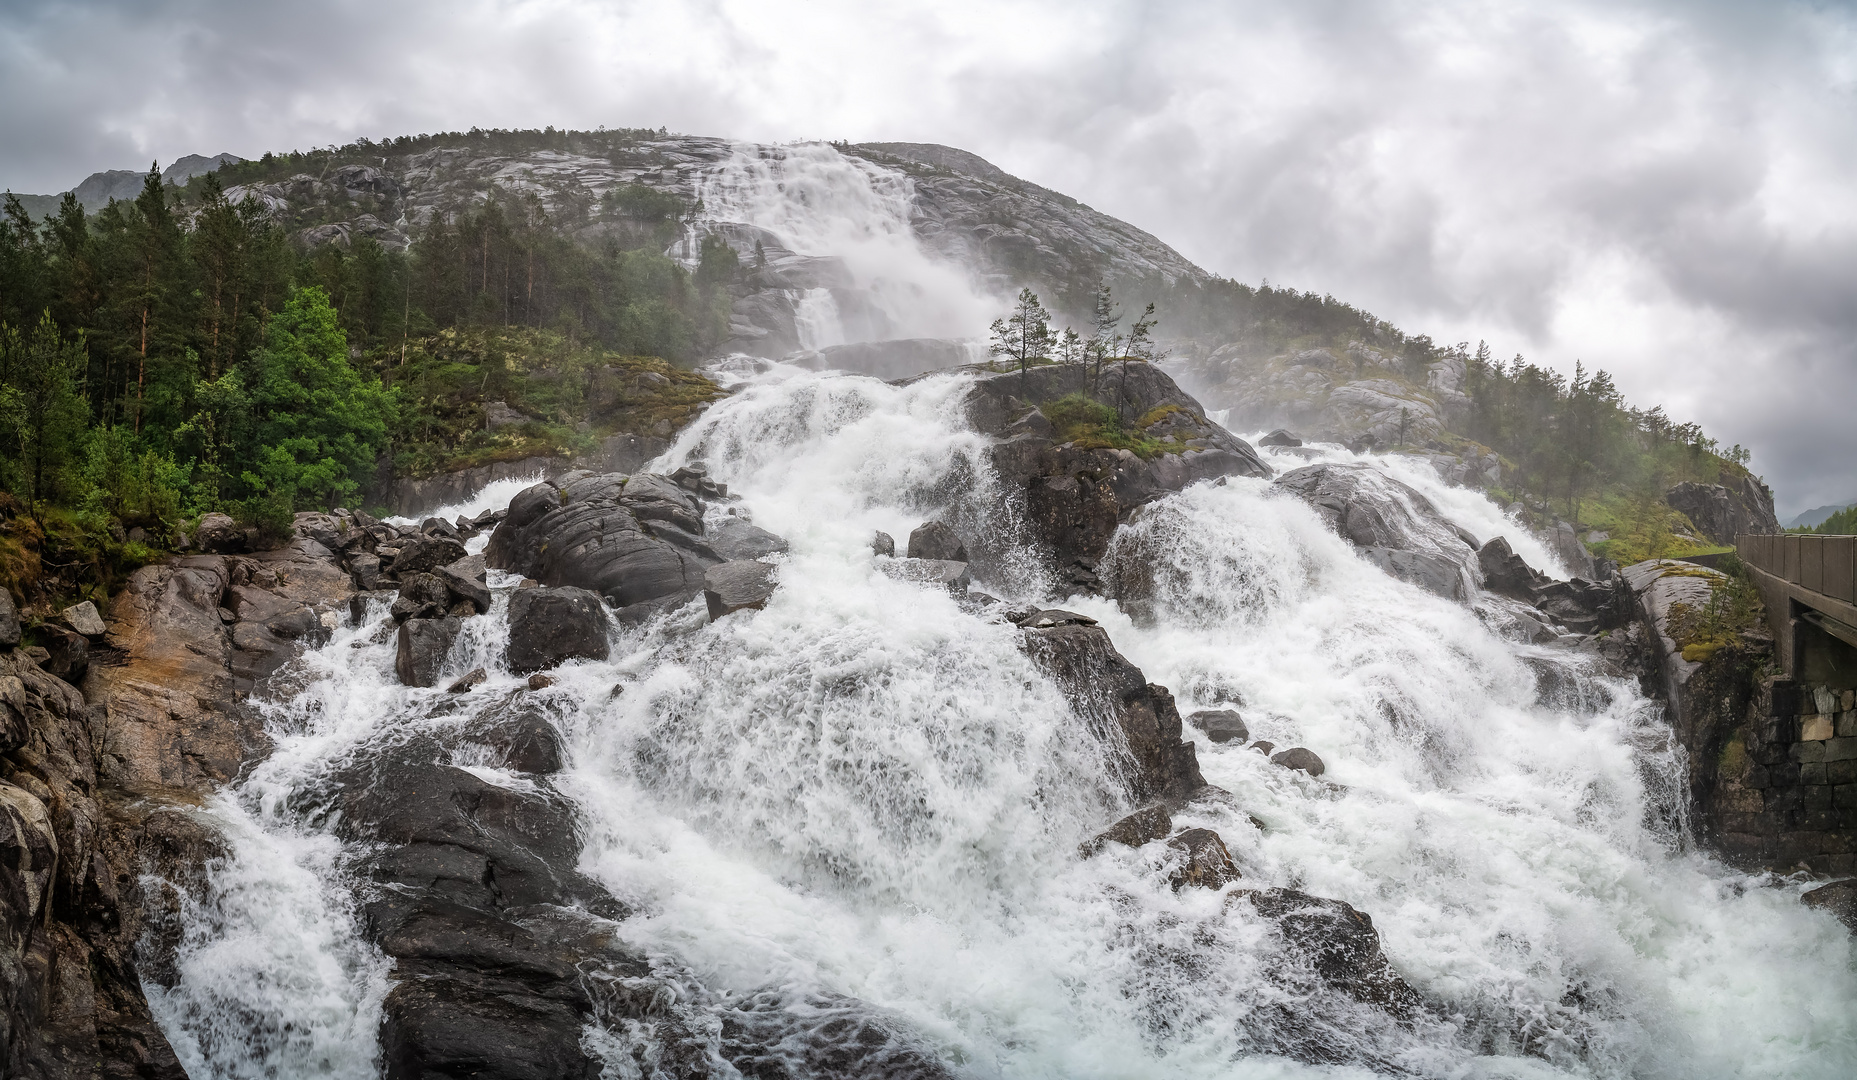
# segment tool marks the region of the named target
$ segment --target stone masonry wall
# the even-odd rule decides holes
[[[1749,721],[1723,751],[1714,824],[1717,843],[1724,856],[1736,864],[1786,871],[1802,866],[1819,874],[1846,875],[1857,873],[1857,691],[1799,684],[1784,678],[1767,679],[1753,701]]]

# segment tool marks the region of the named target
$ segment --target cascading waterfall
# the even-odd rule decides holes
[[[908,175],[844,155],[824,142],[774,147],[743,147],[733,158],[701,179],[695,192],[703,207],[699,229],[742,230],[736,241],[748,259],[755,239],[766,237],[770,246],[810,260],[812,265],[795,272],[808,283],[792,291],[802,348],[813,349],[850,342],[904,338],[957,338],[982,336],[1001,302],[978,291],[964,268],[931,258],[918,243],[911,224],[913,187]],[[863,314],[857,318],[832,294],[836,289],[857,300]],[[694,257],[695,241],[686,240],[684,255]]]
[[[1206,889],[1171,890],[1152,846],[1077,859],[1075,845],[1128,809],[1096,744],[997,617],[880,573],[868,539],[946,513],[974,533],[998,513],[980,437],[960,424],[961,375],[898,386],[772,366],[687,428],[657,469],[700,457],[743,501],[733,508],[792,542],[767,609],[708,623],[700,604],[616,635],[610,661],[566,664],[546,698],[571,760],[554,782],[578,805],[587,844],[581,867],[634,909],[618,936],[687,973],[703,995],[850,995],[890,1012],[964,1074],[982,1077],[1204,1077],[1407,1073],[1457,1077],[1849,1075],[1857,1056],[1857,984],[1848,943],[1828,918],[1797,905],[1797,888],[1735,873],[1685,848],[1652,789],[1674,764],[1655,750],[1661,719],[1632,685],[1576,672],[1593,690],[1577,708],[1539,705],[1528,658],[1571,662],[1549,648],[1505,641],[1470,610],[1385,576],[1299,503],[1252,479],[1198,485],[1145,508],[1117,542],[1154,553],[1152,621],[1138,625],[1108,600],[1073,600],[1183,708],[1237,706],[1258,737],[1315,748],[1330,765],[1324,781],[1308,781],[1235,744],[1197,746],[1207,780],[1233,793],[1176,818],[1221,833],[1250,886],[1294,886],[1371,913],[1394,965],[1433,1004],[1430,1017],[1403,1026],[1322,986],[1284,947],[1271,925]],[[491,680],[434,719],[441,693],[396,682],[382,611],[297,662],[292,699],[265,707],[277,750],[219,802],[235,851],[185,917],[176,983],[154,1003],[195,1077],[369,1075],[388,963],[358,937],[352,868],[364,852],[339,843],[310,808],[341,764],[427,726],[460,723],[521,683],[501,665],[505,578],[493,612],[467,622],[450,667],[486,666]],[[1546,554],[1485,499],[1406,471],[1404,477],[1481,537],[1503,531],[1533,562]],[[990,593],[1036,601],[1041,586],[998,544]],[[613,1051],[636,1033],[594,1030],[585,1045]],[[493,784],[529,781],[479,767]],[[633,1075],[615,1052],[609,1075]]]

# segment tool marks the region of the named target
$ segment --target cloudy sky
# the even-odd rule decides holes
[[[1148,229],[1215,273],[1332,293],[1413,331],[1475,342],[1571,371],[1575,359],[1612,371],[1631,400],[1701,421],[1721,442],[1747,444],[1786,512],[1857,495],[1857,11],[1842,3],[1634,3],[1356,2],[1352,0],[885,4],[815,0],[428,2],[161,0],[0,3],[0,186],[34,194],[64,190],[98,168],[137,168],[192,152],[241,154],[466,127],[647,126],[764,140],[823,138],[949,142]]]

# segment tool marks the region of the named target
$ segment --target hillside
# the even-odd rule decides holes
[[[720,391],[693,367],[735,353],[898,376],[972,360],[972,340],[1021,286],[1043,295],[1056,326],[1085,326],[1099,286],[1112,288],[1126,327],[1151,302],[1168,370],[1236,430],[1290,427],[1306,438],[1429,457],[1449,480],[1487,488],[1557,543],[1569,564],[1722,550],[1738,528],[1772,529],[1771,499],[1737,447],[1723,450],[1694,426],[1624,403],[1602,372],[1567,379],[1532,364],[1410,334],[1332,297],[1221,280],[1151,235],[955,148],[913,143],[768,146],[639,129],[569,132],[550,129],[413,136],[247,160],[190,156],[136,182],[99,172],[46,215],[12,200],[0,242],[0,312],[15,370],[66,368],[37,391],[43,431],[9,435],[7,486],[34,517],[41,503],[68,512],[87,566],[125,558],[107,535],[139,526],[157,549],[182,520],[218,508],[258,521],[340,497],[384,503],[398,482],[502,462],[581,455],[610,437],[663,438]],[[283,457],[258,460],[266,442],[308,430],[314,413],[272,380],[308,361],[280,354],[275,319],[306,288],[321,295],[293,317],[315,325],[327,385],[378,386],[378,402]],[[624,409],[602,388],[618,379],[640,397]]]

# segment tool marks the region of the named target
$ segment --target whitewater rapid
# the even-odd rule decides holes
[[[643,627],[615,632],[610,661],[569,663],[543,698],[570,751],[556,785],[577,804],[586,842],[581,868],[636,910],[617,934],[723,997],[766,989],[851,995],[900,1017],[962,1074],[978,1077],[1195,1077],[1410,1074],[1458,1077],[1844,1077],[1857,1068],[1857,984],[1849,935],[1831,918],[1798,905],[1799,885],[1733,872],[1698,852],[1655,795],[1682,765],[1636,686],[1586,671],[1583,708],[1539,706],[1530,657],[1566,662],[1567,654],[1505,640],[1471,610],[1383,575],[1302,504],[1253,479],[1198,485],[1143,509],[1117,542],[1161,552],[1152,622],[1138,625],[1107,599],[1073,599],[1181,708],[1238,707],[1255,737],[1317,750],[1329,767],[1319,782],[1271,765],[1260,753],[1195,737],[1205,779],[1233,794],[1176,816],[1221,833],[1249,886],[1292,886],[1369,912],[1396,969],[1431,1003],[1431,1017],[1405,1028],[1301,975],[1268,924],[1206,889],[1171,890],[1158,844],[1078,859],[1075,846],[1131,808],[1106,778],[1107,758],[997,616],[881,574],[868,542],[878,528],[900,538],[925,518],[948,516],[988,551],[979,588],[1009,601],[1054,601],[1036,567],[1012,551],[980,437],[961,424],[961,375],[900,386],[773,365],[702,416],[652,469],[700,459],[742,499],[734,508],[792,543],[768,608],[708,622],[700,601]],[[293,697],[263,707],[276,750],[209,809],[226,825],[233,851],[186,913],[177,985],[150,1000],[194,1077],[376,1075],[375,1033],[391,965],[359,935],[354,870],[366,853],[302,810],[341,763],[413,731],[442,692],[399,687],[382,609],[295,664]],[[508,579],[498,575],[495,610],[467,624],[447,670],[486,666],[491,680],[464,700],[467,715],[522,684],[500,662]],[[1388,462],[1482,539],[1500,531],[1533,560],[1546,552],[1485,499]],[[623,1047],[626,1032],[589,1031],[588,1048]],[[470,507],[507,501],[510,483]],[[531,781],[478,769],[492,783]]]

